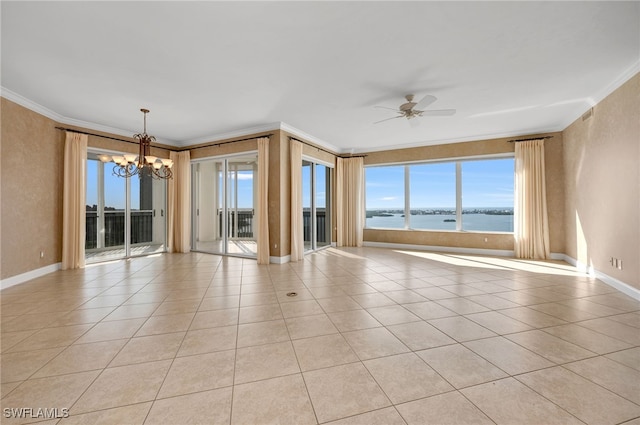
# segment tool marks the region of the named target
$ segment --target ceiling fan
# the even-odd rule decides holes
[[[412,125],[417,125],[419,121],[412,119],[417,117],[434,116],[450,116],[456,113],[456,109],[428,110],[424,109],[436,101],[436,97],[432,95],[427,95],[418,102],[413,102],[414,96],[413,94],[407,94],[404,99],[408,100],[397,109],[381,106],[374,106],[377,108],[387,109],[395,111],[398,115],[394,117],[387,118],[373,123],[375,124],[393,119],[402,118],[407,118]]]

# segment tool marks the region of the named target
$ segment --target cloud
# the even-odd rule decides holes
[[[384,197],[379,200],[386,201],[392,201],[398,199],[397,197],[392,197],[393,196],[389,197]]]
[[[237,178],[239,180],[252,180],[253,178],[253,174],[251,173],[238,173]]]

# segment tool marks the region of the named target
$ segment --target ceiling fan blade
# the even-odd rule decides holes
[[[434,103],[437,99],[435,96],[431,95],[427,95],[421,99],[414,107],[414,109],[420,109],[425,108]]]
[[[391,110],[398,112],[399,112],[398,109],[394,108],[387,107],[383,106],[374,106],[374,108],[386,109]]]
[[[432,110],[422,111],[420,115],[423,116],[451,116],[455,114],[457,110],[453,109],[445,109],[443,110]]]
[[[374,124],[380,123],[386,121],[399,118],[403,118],[403,116],[401,115],[398,116],[389,118],[374,122]]]

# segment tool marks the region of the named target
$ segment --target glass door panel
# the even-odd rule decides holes
[[[166,181],[143,177],[122,178],[113,174],[113,164],[98,161],[98,153],[90,152],[87,159],[86,196],[86,223],[85,254],[87,263],[117,259],[165,251],[166,229]]]
[[[316,248],[327,246],[331,244],[330,196],[329,198],[330,188],[330,170],[327,166],[320,164],[315,164],[315,196]]]
[[[304,251],[309,251],[314,249],[313,245],[314,223],[312,212],[312,198],[313,176],[312,163],[308,161],[303,160],[302,165],[302,196],[303,218]]]
[[[102,208],[102,220],[104,236],[104,248],[111,252],[114,257],[119,258],[126,256],[125,241],[125,216],[127,193],[127,179],[113,175],[111,167],[107,164],[103,169],[104,194]]]
[[[257,251],[254,212],[256,189],[257,156],[253,154],[245,156],[226,159],[203,161],[193,164],[194,195],[193,200],[195,210],[193,236],[195,250],[220,254],[227,254],[256,257]]]
[[[141,255],[165,251],[165,203],[166,181],[154,179],[149,176],[144,176],[140,178],[135,177],[130,179],[130,197],[129,226],[130,256]]]
[[[309,161],[303,160],[302,165],[302,196],[304,239],[304,247],[305,251],[311,251],[331,244],[331,232],[330,183],[331,169],[327,166]]]
[[[224,163],[220,161],[207,161],[194,164],[195,175],[193,180],[195,184],[194,199],[195,203],[194,238],[194,246],[196,250],[220,254],[225,252],[223,243],[225,223],[223,219],[222,207],[224,199],[224,176],[222,172]]]

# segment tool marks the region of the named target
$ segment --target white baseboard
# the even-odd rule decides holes
[[[636,300],[640,301],[640,289],[634,287],[626,283],[593,268],[593,267],[578,261],[575,259],[567,255],[562,255],[564,256],[563,260],[572,265],[579,271],[587,273],[595,277],[608,285],[629,296]]]
[[[291,258],[290,254],[282,257],[270,256],[270,263],[275,264],[284,264],[290,262]]]
[[[365,241],[362,245],[369,247],[373,247],[395,249],[404,249],[424,251],[445,252],[459,254],[486,255],[506,257],[514,257],[514,250],[508,250],[483,249],[475,248],[463,248],[455,247],[435,246],[408,244],[402,244],[378,242],[371,242]]]
[[[61,263],[56,263],[50,265],[17,275],[4,279],[0,283],[0,289],[5,289],[22,283],[50,273],[54,272],[61,269]]]

